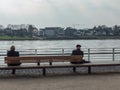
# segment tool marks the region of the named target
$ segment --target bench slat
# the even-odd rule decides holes
[[[73,55],[71,56],[28,56],[14,57],[5,57],[5,63],[15,63],[19,62],[23,63],[27,62],[26,63],[34,62],[36,63],[39,62],[58,62],[71,61],[77,61],[75,62],[82,60],[82,55]]]

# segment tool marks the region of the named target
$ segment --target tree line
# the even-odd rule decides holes
[[[78,37],[78,38],[82,36],[120,36],[120,26],[118,25],[114,25],[113,27],[109,27],[105,25],[101,25],[97,26],[92,27],[94,28],[82,29],[77,29],[72,27],[68,27],[64,28],[63,29],[64,34],[62,38],[67,37]],[[14,37],[12,36],[24,37],[28,37],[32,38],[37,37],[42,37],[40,33],[40,29],[37,28],[33,25],[29,25],[28,28],[25,28],[13,29],[9,27],[3,28],[5,29],[1,28],[0,29],[0,36],[9,36]]]

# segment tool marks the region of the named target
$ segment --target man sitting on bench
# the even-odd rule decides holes
[[[84,52],[82,51],[81,50],[81,45],[77,44],[76,47],[76,49],[72,51],[72,55],[80,55],[84,56]],[[78,62],[76,62],[72,61],[71,64],[78,64],[85,63],[89,63],[91,61],[85,61],[84,59]]]
[[[10,47],[10,51],[7,52],[7,56],[10,57],[17,57],[15,56],[19,57],[19,52],[17,51],[15,51],[15,46],[14,45]],[[21,63],[18,61],[14,63],[8,63],[8,66],[19,66]]]

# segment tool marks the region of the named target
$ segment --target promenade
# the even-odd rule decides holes
[[[0,90],[119,90],[120,77],[120,73],[103,73],[101,74],[95,74],[89,75],[85,74],[75,75],[71,74],[67,75],[57,75],[44,77],[42,76],[12,76],[4,78],[0,78]]]
[[[87,68],[78,68],[77,71],[78,71],[77,73],[73,73],[71,69],[71,68],[60,69],[58,70],[57,68],[53,70],[49,69],[47,71],[48,73],[46,77],[41,75],[41,71],[37,69],[36,70],[32,69],[28,70],[18,70],[16,73],[16,75],[11,75],[9,70],[7,71],[0,71],[0,90],[119,90],[120,76],[120,66],[114,66],[116,67],[111,66],[109,67],[97,67],[93,68],[93,73],[91,74],[87,74]]]

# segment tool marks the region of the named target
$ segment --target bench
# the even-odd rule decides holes
[[[67,56],[28,56],[14,57],[5,57],[5,63],[7,64],[22,63],[37,63],[37,65],[35,66],[8,66],[8,69],[12,69],[12,74],[15,74],[15,70],[18,69],[23,69],[38,68],[42,68],[43,70],[43,74],[44,76],[46,72],[45,69],[48,68],[56,68],[61,67],[65,67],[67,66],[63,64],[59,65],[52,65],[53,62],[72,62],[70,61],[78,62],[82,60],[83,59],[82,55],[71,55]],[[44,61],[46,63],[47,62],[50,64],[46,66],[45,64],[45,66],[41,66],[40,63],[43,63]],[[75,67],[72,66],[74,71],[75,71]],[[7,70],[7,67],[6,68]]]
[[[7,70],[12,70],[12,74],[15,74],[16,69],[42,69],[44,77],[46,74],[46,69],[49,68],[71,68],[69,67],[73,68],[73,72],[76,72],[76,68],[79,67],[86,67],[88,68],[88,72],[90,75],[92,71],[92,67],[96,67],[100,66],[98,67],[107,66],[120,66],[120,61],[100,61],[88,63],[80,64],[69,64],[71,63],[63,64],[64,63],[58,64],[53,64],[53,62],[67,62],[74,61],[78,61],[82,60],[82,56],[24,56],[20,57],[5,57],[5,63],[9,63],[11,62],[18,61],[22,63],[37,63],[37,65],[26,65],[16,66],[12,66],[0,67],[0,69]],[[45,63],[45,65],[39,64],[43,62],[47,62],[50,63],[46,65]]]
[[[40,62],[49,62],[51,66],[52,64],[52,62],[68,62],[69,60],[69,62],[73,61],[78,62],[82,60],[82,55],[72,55],[70,56],[28,56],[14,57],[5,57],[5,63],[9,64],[20,63],[18,62],[23,63],[38,63],[36,64],[40,65]]]

